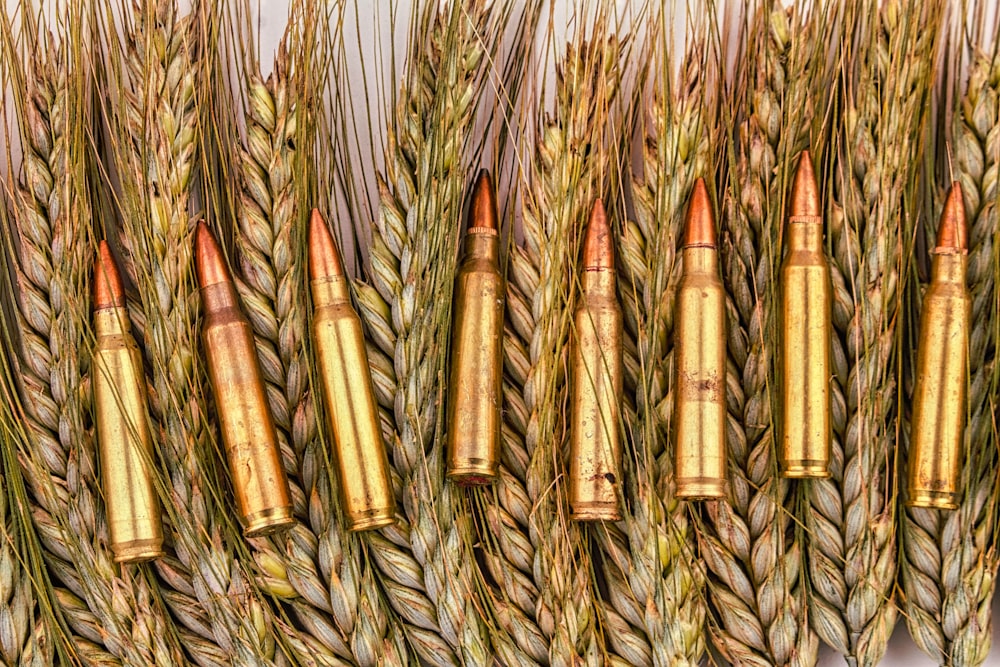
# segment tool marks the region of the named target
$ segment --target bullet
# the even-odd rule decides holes
[[[907,506],[955,510],[957,504],[963,434],[966,411],[967,363],[971,310],[971,301],[966,285],[968,241],[963,197],[960,185],[956,182],[952,187],[943,210],[932,260],[930,284],[925,293],[921,315],[910,441]]]
[[[832,292],[830,272],[823,245],[823,224],[817,186],[809,151],[802,151],[793,185],[789,216],[786,227],[787,251],[780,273],[781,314],[780,318],[781,420],[779,458],[782,476],[789,478],[823,478],[829,476],[831,437],[831,314]]]
[[[121,278],[107,243],[102,240],[95,264],[93,320],[96,342],[93,358],[92,377],[95,406],[95,422],[110,544],[116,562],[144,562],[163,556],[163,537],[160,507],[154,487],[153,450],[142,356],[132,336]]]
[[[373,530],[395,522],[395,501],[378,408],[373,389],[361,320],[351,305],[349,285],[337,247],[319,211],[314,209],[311,214],[308,247],[311,291],[313,302],[312,333],[324,407],[333,438],[335,461],[340,481],[343,511],[350,531]]]
[[[196,267],[204,313],[202,333],[207,365],[223,442],[228,460],[233,487],[245,536],[256,537],[270,534],[294,525],[291,497],[281,458],[279,442],[268,403],[251,327],[240,306],[234,283],[220,249],[203,220],[198,225],[195,242]]]
[[[724,496],[726,488],[727,455],[726,450],[726,372],[725,295],[720,278],[713,214],[708,193],[703,179],[698,179],[694,186],[686,217],[682,256],[682,274],[676,297],[674,407],[675,438],[674,449],[676,497],[687,499],[710,499]]]
[[[494,188],[488,172],[482,169],[475,185],[464,242],[463,257],[457,272],[454,295],[447,425],[448,477],[460,484],[470,486],[489,484],[497,478],[500,452],[503,351],[502,343],[505,296],[505,283],[499,267],[499,229]]]
[[[623,336],[622,312],[617,299],[613,239],[602,201],[598,198],[593,205],[584,241],[580,301],[574,315],[575,337],[571,360],[571,390],[570,445],[568,476],[571,519],[582,521],[618,520],[621,477],[620,463],[622,456],[619,425],[622,390],[622,358]]]

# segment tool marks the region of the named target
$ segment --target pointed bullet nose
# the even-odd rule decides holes
[[[196,270],[200,287],[205,288],[215,284],[232,281],[225,259],[217,242],[204,220],[198,223],[195,238]]]
[[[310,219],[308,248],[310,276],[311,280],[316,280],[344,275],[343,265],[338,248],[319,210],[314,208],[311,213]]]
[[[808,150],[802,150],[793,184],[790,208],[790,217],[817,217],[821,215],[818,190],[812,160]]]
[[[940,253],[955,252],[964,252],[968,250],[967,226],[963,194],[960,183],[956,181],[951,188],[943,209],[939,225],[936,246],[936,252]]]
[[[125,306],[123,282],[107,241],[103,240],[99,243],[99,248],[95,262],[94,281],[94,310]]]
[[[584,270],[605,269],[614,269],[614,253],[613,238],[602,199],[598,197],[593,204],[584,240],[583,257]]]
[[[714,218],[711,201],[703,178],[699,178],[694,184],[688,207],[685,224],[684,247],[701,247],[716,248],[716,242]]]
[[[499,229],[495,189],[489,171],[482,168],[475,184],[467,223],[467,227],[470,232],[483,233],[497,233]]]

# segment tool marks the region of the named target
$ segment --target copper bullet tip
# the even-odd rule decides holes
[[[474,187],[467,225],[469,233],[488,233],[497,234],[499,229],[495,189],[488,169],[481,169]]]
[[[802,150],[793,184],[790,208],[790,218],[821,217],[818,189],[812,161],[808,150]]]
[[[714,219],[711,201],[703,178],[699,178],[694,184],[688,207],[685,224],[684,247],[701,247],[716,248],[716,242]]]
[[[604,206],[601,198],[597,198],[593,204],[584,240],[583,255],[583,265],[585,270],[614,269],[614,254],[613,239]]]
[[[95,263],[94,288],[94,310],[125,306],[124,289],[121,277],[107,241],[102,240],[99,245],[99,249]]]
[[[310,277],[312,281],[326,278],[344,276],[344,270],[339,251],[322,215],[316,208],[311,211],[308,248]]]
[[[231,282],[231,277],[225,259],[217,242],[206,223],[203,219],[198,224],[195,237],[196,270],[200,287],[205,288],[218,283]]]
[[[964,253],[968,250],[967,227],[962,189],[960,183],[956,181],[951,188],[943,209],[938,230],[935,253],[943,254]]]

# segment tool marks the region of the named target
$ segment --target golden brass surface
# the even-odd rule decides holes
[[[201,289],[204,317],[202,330],[207,367],[241,521],[247,538],[270,534],[294,524],[291,498],[281,458],[279,442],[268,404],[251,327],[239,307],[234,282],[224,281],[211,284]]]
[[[579,521],[616,520],[620,519],[621,474],[620,409],[623,387],[622,355],[623,337],[622,312],[617,299],[615,270],[606,268],[584,271],[581,280],[582,292],[580,304],[575,313],[575,333],[571,359],[571,387],[570,448],[568,472],[570,517]]]
[[[831,299],[832,287],[829,268],[823,247],[823,222],[819,216],[791,217],[786,228],[788,251],[781,268],[780,353],[779,366],[781,374],[780,389],[781,394],[779,459],[782,475],[789,478],[823,478],[829,476],[831,437],[830,411],[831,407],[830,381],[832,376],[831,357]]]
[[[727,476],[726,419],[726,376],[725,295],[719,275],[717,250],[713,247],[692,245],[683,249],[683,271],[676,299],[675,340],[674,425],[674,449],[676,497],[688,499],[706,499],[725,496]]]
[[[971,301],[966,286],[967,257],[963,251],[933,256],[931,282],[924,296],[920,324],[909,455],[907,506],[952,509],[957,508],[960,467],[966,411],[967,359],[970,328]]]
[[[455,286],[448,395],[447,445],[448,477],[464,485],[478,485],[492,483],[498,474],[501,428],[504,305],[505,301],[505,283],[499,267],[499,237],[494,229],[473,229],[465,237],[463,258],[458,268]]]
[[[340,482],[343,509],[349,528],[353,531],[369,530],[389,525],[395,521],[395,502],[378,409],[373,390],[361,321],[351,305],[347,280],[342,275],[311,280],[314,311],[312,324],[314,347],[322,389],[323,402],[334,441],[334,456]]]
[[[96,344],[92,361],[92,377],[95,407],[95,422],[110,543],[115,562],[143,562],[163,556],[163,536],[160,505],[155,491],[152,442],[141,353],[129,331],[127,310],[123,306],[97,309],[93,316]]]

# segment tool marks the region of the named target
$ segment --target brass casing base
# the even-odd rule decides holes
[[[831,475],[826,461],[808,460],[802,460],[798,461],[783,461],[781,473],[783,477],[794,479],[816,479],[829,478]]]
[[[394,507],[376,509],[349,515],[347,517],[349,531],[353,532],[357,532],[377,529],[394,524],[396,520]]]
[[[244,517],[244,535],[249,538],[265,536],[278,532],[296,523],[291,506],[272,508]]]
[[[112,545],[115,563],[139,563],[151,561],[164,556],[161,538],[138,540]]]
[[[494,461],[483,459],[466,459],[464,460],[454,460],[450,462],[447,478],[462,486],[484,486],[493,484],[497,478],[497,469]]]
[[[675,497],[688,500],[703,500],[718,499],[726,496],[726,483],[716,478],[687,478],[676,480]]]
[[[914,490],[910,489],[910,494],[905,503],[906,507],[916,507],[949,510],[953,510],[958,508],[958,498],[956,493],[948,492],[938,492],[926,490]]]
[[[617,503],[595,502],[593,503],[576,503],[571,506],[570,518],[575,521],[616,521],[621,519],[621,513]]]

